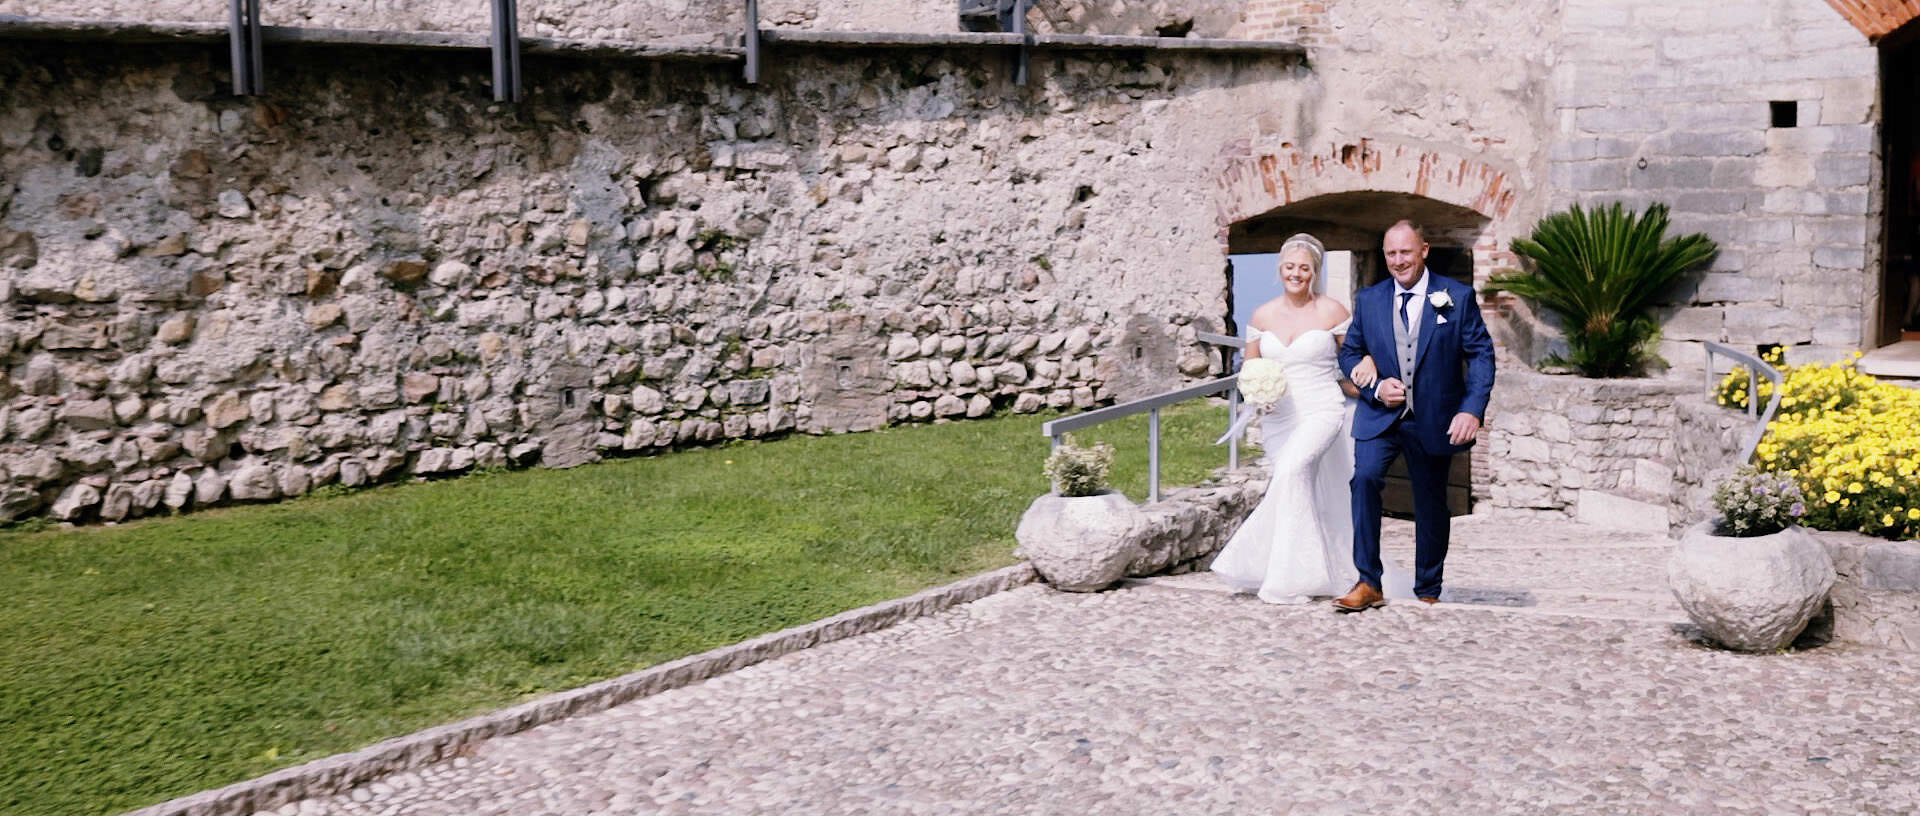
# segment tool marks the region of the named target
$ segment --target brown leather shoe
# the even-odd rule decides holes
[[[1337,611],[1345,613],[1358,612],[1386,605],[1385,601],[1379,590],[1364,581],[1356,584],[1351,591],[1344,596],[1335,600],[1333,604]]]
[[[1421,596],[1417,600],[1429,605],[1437,604],[1439,601],[1439,597]]]

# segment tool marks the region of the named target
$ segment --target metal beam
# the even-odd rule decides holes
[[[1014,84],[1025,87],[1029,81],[1030,54],[1032,46],[1032,39],[1027,30],[1026,17],[1030,0],[1016,0],[1012,14],[1010,31],[1018,35],[1021,40],[1016,57]]]
[[[493,98],[499,102],[520,102],[523,98],[521,78],[521,47],[517,22],[517,0],[493,0],[491,47],[493,74]]]
[[[763,52],[760,32],[757,0],[745,0],[745,32],[743,42],[745,56],[744,79],[749,84],[759,84]]]
[[[261,0],[229,0],[229,19],[228,28],[233,94],[241,96],[264,94],[261,10]]]

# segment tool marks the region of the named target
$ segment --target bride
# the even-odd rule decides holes
[[[1263,445],[1271,466],[1271,479],[1265,495],[1215,559],[1211,568],[1227,584],[1270,603],[1297,604],[1344,593],[1359,580],[1353,561],[1349,482],[1353,472],[1350,401],[1359,391],[1340,373],[1335,355],[1351,315],[1338,300],[1312,292],[1326,253],[1322,243],[1308,234],[1289,237],[1280,253],[1279,275],[1285,292],[1258,308],[1250,319],[1245,356],[1277,359],[1283,366],[1288,388],[1260,423]],[[1408,595],[1411,579],[1403,572],[1390,570],[1385,579],[1390,594]],[[1376,372],[1370,357],[1354,370],[1355,379],[1370,383]]]

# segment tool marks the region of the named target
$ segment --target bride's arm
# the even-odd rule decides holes
[[[1377,366],[1371,355],[1365,355],[1339,383],[1342,392],[1350,398],[1357,398],[1361,396],[1360,388],[1371,387],[1377,379]],[[1333,321],[1335,348],[1344,349],[1347,334],[1342,328],[1351,329],[1351,313],[1341,304],[1329,298],[1325,301],[1329,319]]]
[[[1378,378],[1373,359],[1369,354],[1355,367],[1351,375],[1351,379],[1343,378],[1338,381],[1339,387],[1348,398],[1357,398],[1361,396],[1360,387],[1362,387],[1360,381],[1364,380],[1366,385],[1371,385]],[[1336,342],[1341,342],[1337,337]]]
[[[1367,355],[1358,363],[1348,375],[1348,380],[1356,386],[1363,388],[1373,386],[1378,379],[1377,366],[1371,355]]]

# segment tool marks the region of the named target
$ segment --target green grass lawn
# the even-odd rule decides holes
[[[836,436],[744,443],[572,469],[486,474],[101,528],[0,533],[0,724],[0,814],[112,814],[249,777],[943,583],[1012,562],[1012,530],[1029,500],[1044,491],[1042,417],[1022,416]],[[1225,448],[1209,445],[1224,426],[1225,408],[1189,403],[1164,417],[1165,483],[1190,485],[1225,462]],[[1137,498],[1145,494],[1145,420],[1140,416],[1078,435],[1119,448],[1113,481]]]

